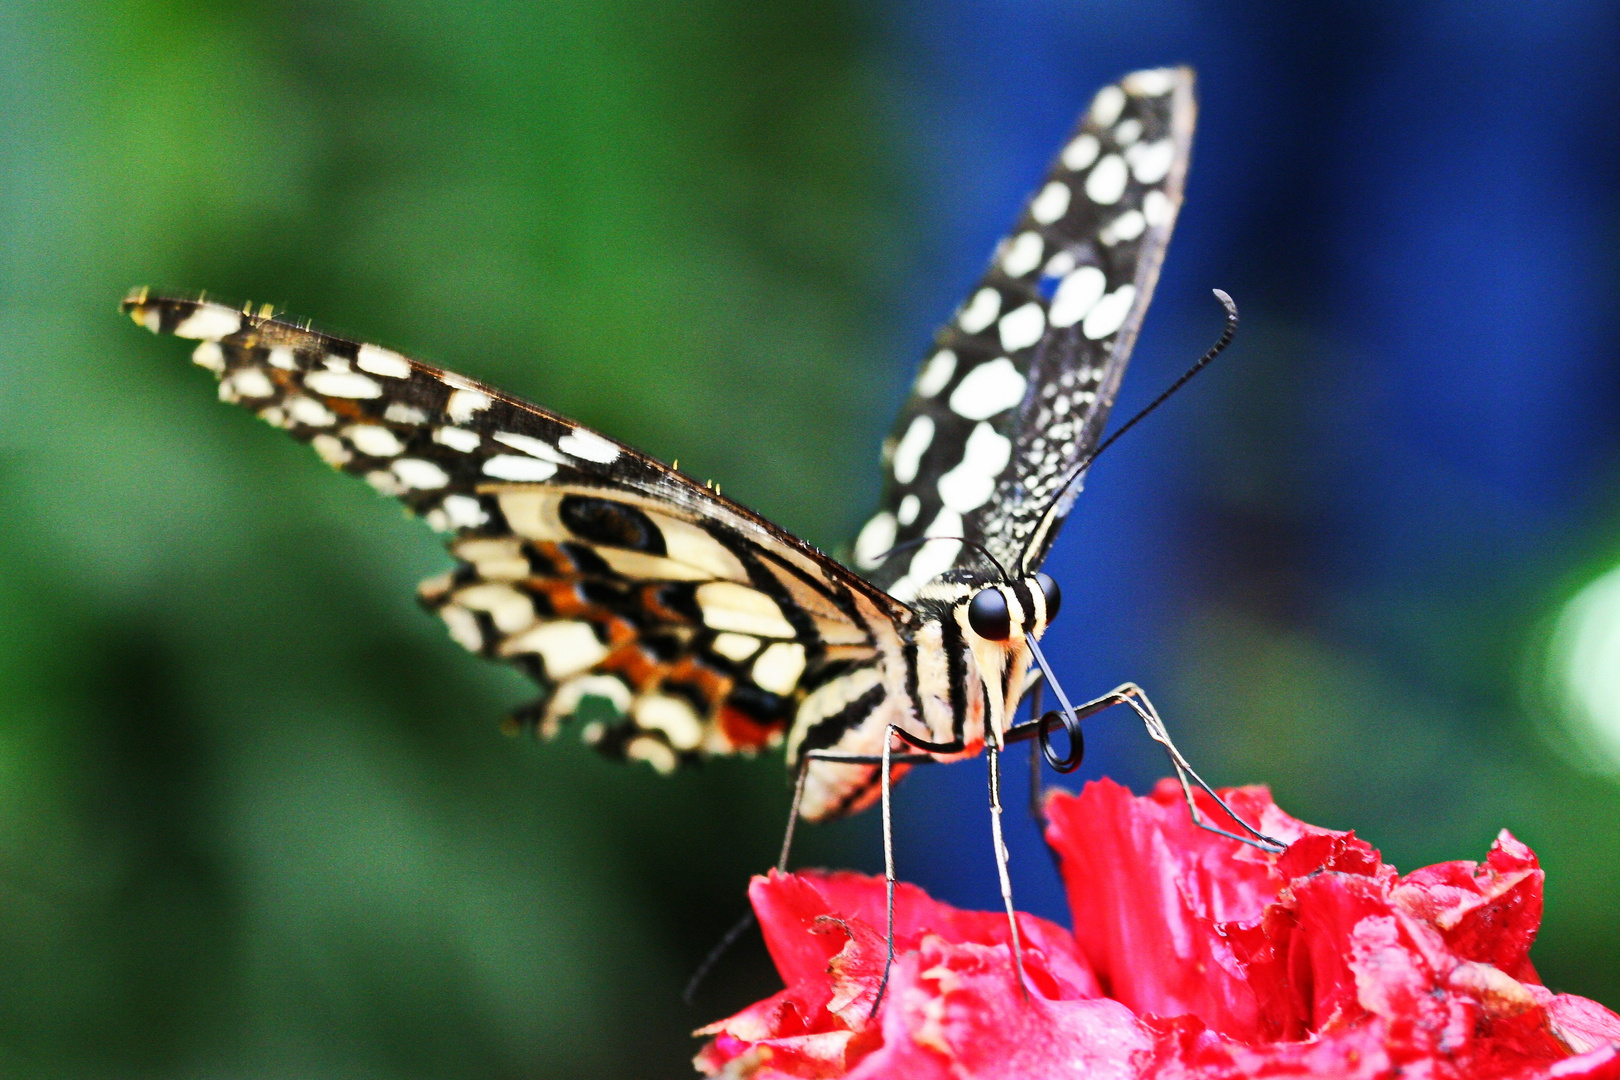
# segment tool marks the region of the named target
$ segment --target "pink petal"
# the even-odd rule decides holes
[[[1111,995],[1140,1013],[1196,1015],[1213,1028],[1236,1035],[1259,1036],[1261,1010],[1245,969],[1222,926],[1229,923],[1258,923],[1282,882],[1274,868],[1276,857],[1196,828],[1189,819],[1177,785],[1162,782],[1151,796],[1138,799],[1111,780],[1088,783],[1080,795],[1055,794],[1048,803],[1048,840],[1059,855],[1079,945]],[[1281,814],[1261,789],[1240,789],[1230,794],[1236,810],[1288,840],[1315,830]],[[1200,806],[1214,821],[1220,813],[1207,798]]]
[[[1018,992],[1005,948],[974,943],[952,943],[933,936],[896,966],[883,1014],[884,1047],[865,1059],[849,1076],[866,1080],[885,1077],[997,1080],[1077,1077],[1129,1079],[1138,1075],[1133,1061],[1152,1046],[1147,1031],[1123,1004],[1105,999],[1052,1001],[1035,994],[1026,1001]]]

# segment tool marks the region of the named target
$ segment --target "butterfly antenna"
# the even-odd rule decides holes
[[[897,544],[875,557],[874,562],[879,565],[894,554],[919,547],[929,542],[954,540],[973,548],[985,557],[995,568],[1003,581],[1010,583],[1011,579],[998,559],[981,543],[964,537],[954,536],[925,536]]]
[[[1098,446],[1075,471],[1076,476],[1082,473],[1110,446],[1134,426],[1166,401],[1200,371],[1222,353],[1235,337],[1239,319],[1237,307],[1229,294],[1219,289],[1213,289],[1213,294],[1226,310],[1226,324],[1220,337],[1201,359],[1193,365],[1155,399]]]

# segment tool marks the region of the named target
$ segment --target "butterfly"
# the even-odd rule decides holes
[[[122,308],[148,330],[198,340],[192,359],[218,376],[220,398],[245,406],[444,532],[455,568],[420,585],[419,597],[466,650],[522,668],[540,691],[510,722],[549,737],[578,718],[582,738],[604,753],[666,770],[713,755],[748,754],[781,745],[799,777],[794,818],[827,819],[867,807],[907,765],[999,751],[1015,732],[1012,718],[1037,666],[1052,680],[1037,643],[1059,610],[1060,590],[1041,568],[1096,450],[1150,300],[1182,198],[1195,113],[1190,70],[1142,70],[1100,90],[970,295],[936,337],[882,452],[882,503],[855,537],[850,568],[709,487],[622,443],[470,378],[251,309],[135,291]],[[1058,689],[1071,739],[1079,740],[1078,715]],[[1132,703],[1154,733],[1157,715]]]

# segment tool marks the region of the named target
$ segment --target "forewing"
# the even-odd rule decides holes
[[[583,733],[606,753],[645,759],[662,768],[707,754],[750,751],[779,741],[804,695],[852,666],[875,661],[878,639],[913,617],[907,608],[782,529],[641,453],[496,389],[374,346],[357,344],[272,317],[205,301],[155,297],[140,289],[123,303],[134,320],[154,331],[200,340],[193,359],[219,376],[220,394],[312,446],[325,461],[400,500],[448,538],[457,568],[422,584],[421,599],[442,616],[456,641],[474,652],[515,663],[535,678],[543,694],[516,718],[549,734],[591,698],[606,709]]]
[[[1047,515],[1068,473],[1097,445],[1154,287],[1182,195],[1195,115],[1192,72],[1181,68],[1139,71],[1100,91],[972,294],[937,336],[883,451],[884,488],[880,509],[862,528],[854,547],[854,562],[869,579],[904,601],[939,574],[958,568],[989,569],[977,550],[954,539],[913,543],[924,537],[962,537],[983,545],[1008,571],[1031,571],[1042,561],[1066,509]]]

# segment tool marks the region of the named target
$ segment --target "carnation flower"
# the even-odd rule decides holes
[[[785,990],[697,1033],[711,1038],[695,1060],[700,1072],[731,1078],[889,1077],[1018,1080],[1074,1077],[1402,1077],[1534,1080],[1620,1080],[1620,1017],[1592,1000],[1544,988],[1527,955],[1541,918],[1543,875],[1532,852],[1504,830],[1483,862],[1446,862],[1401,876],[1353,833],[1319,829],[1286,816],[1260,787],[1222,793],[1237,812],[1289,846],[1280,855],[1240,845],[1194,827],[1173,781],[1140,798],[1106,779],[1048,801],[1048,839],[1059,858],[1074,918],[1074,933],[1026,913],[1018,916],[1027,994],[1016,985],[1004,913],[959,911],[904,883],[896,889],[896,961],[880,1009],[873,1015],[885,954],[883,880],[850,873],[807,872],[755,878],[749,893]],[[1213,820],[1220,811],[1203,796],[1200,809]]]

